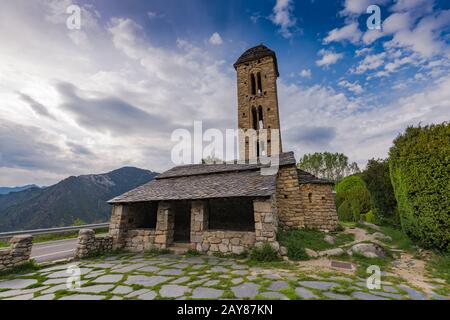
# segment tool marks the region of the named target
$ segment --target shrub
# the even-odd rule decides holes
[[[370,193],[371,203],[371,208],[372,206],[374,220],[369,222],[374,222],[375,220],[380,223],[384,223],[398,225],[399,223],[399,219],[397,211],[397,205],[389,173],[389,164],[388,160],[372,159],[368,161],[366,169],[361,176],[364,181],[366,186]]]
[[[362,214],[361,216],[361,220],[366,221],[371,223],[375,223],[377,220],[375,217],[375,215],[371,209],[370,211],[365,214]]]
[[[336,185],[336,205],[338,208],[338,215],[341,220],[346,221],[360,221],[360,215],[370,211],[370,194],[366,187],[364,182],[358,174],[344,178],[341,182]]]
[[[389,159],[390,175],[398,207],[402,229],[405,233],[425,247],[448,251],[450,247],[450,205],[449,201],[450,187],[450,142],[450,123],[420,127],[408,127],[405,133],[397,137],[389,152]]]
[[[262,262],[268,262],[279,261],[280,259],[277,252],[275,251],[269,243],[264,243],[261,247],[257,247],[253,248],[250,254],[250,259],[255,261]]]

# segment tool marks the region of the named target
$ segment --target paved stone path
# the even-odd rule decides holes
[[[251,267],[243,261],[206,256],[185,257],[181,255],[167,254],[155,256],[148,254],[122,254],[49,267],[24,275],[12,275],[0,279],[0,299],[31,300],[98,300],[109,299],[113,300],[134,299],[148,300],[159,299],[277,299],[281,300],[294,299],[324,299],[347,300],[351,299],[368,300],[427,299],[450,299],[438,294],[428,295],[398,279],[392,278],[383,284],[382,290],[368,290],[364,279],[338,273],[316,274],[303,274],[295,270],[286,270],[264,267]],[[73,274],[67,272],[69,265],[77,264],[81,271],[80,288],[71,290],[67,285],[67,281]]]

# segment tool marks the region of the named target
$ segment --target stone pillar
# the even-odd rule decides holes
[[[10,240],[12,261],[15,266],[26,263],[29,259],[31,254],[33,235],[21,235],[19,236],[15,236]]]
[[[10,240],[10,247],[0,250],[0,271],[8,270],[26,263],[29,261],[31,253],[32,245],[32,235],[21,235],[15,236]]]
[[[94,230],[90,229],[81,229],[79,232],[78,244],[75,253],[75,258],[84,258],[94,254],[103,254],[111,251],[113,247],[113,240],[111,236],[95,236]]]
[[[93,247],[95,240],[95,234],[94,230],[90,229],[81,229],[79,232],[78,244],[75,253],[75,257],[78,258],[83,258],[89,255],[91,247]]]
[[[158,206],[157,217],[156,229],[155,234],[155,246],[159,248],[166,248],[173,243],[174,227],[174,213],[172,208],[169,202],[159,202]]]
[[[109,234],[113,240],[113,249],[120,249],[124,247],[125,243],[126,234],[129,228],[128,223],[129,225],[128,212],[128,207],[125,205],[112,205],[112,212],[109,229]]]
[[[266,242],[270,244],[277,252],[280,247],[276,239],[276,236],[278,224],[278,220],[277,215],[276,206],[274,206],[274,199],[270,198],[271,199],[257,199],[253,201],[255,224],[256,243],[254,244],[257,246],[261,245]]]
[[[202,247],[203,237],[203,232],[208,229],[209,219],[209,213],[207,210],[207,205],[206,201],[198,200],[196,201],[192,201],[191,206],[191,240],[192,248],[198,251],[208,251],[208,249],[205,245],[205,248]]]

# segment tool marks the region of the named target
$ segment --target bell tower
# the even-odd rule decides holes
[[[245,139],[240,140],[240,158],[247,159],[262,156],[269,156],[273,154],[282,152],[279,115],[277,91],[277,79],[279,75],[275,52],[271,50],[262,44],[260,44],[244,52],[234,64],[237,74],[238,114],[238,128],[243,130],[246,134]],[[246,133],[256,133],[257,141],[253,146],[250,138]],[[276,139],[275,143],[271,139]]]

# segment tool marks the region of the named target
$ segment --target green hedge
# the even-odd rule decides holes
[[[396,201],[390,177],[388,160],[374,159],[370,159],[367,164],[366,168],[361,176],[364,181],[366,186],[370,193],[372,209],[374,217],[369,217],[369,219],[384,224],[388,224],[399,225],[399,220]]]
[[[450,247],[450,143],[450,123],[436,125],[412,127],[407,128],[405,133],[394,139],[394,145],[389,152],[390,162],[389,160],[390,175],[398,207],[402,227],[405,233],[425,247],[448,251]]]
[[[336,205],[338,209],[338,215],[340,220],[345,221],[360,221],[360,215],[366,213],[371,210],[370,201],[370,194],[366,187],[364,182],[359,175],[353,175],[343,179],[341,182],[336,185]]]

